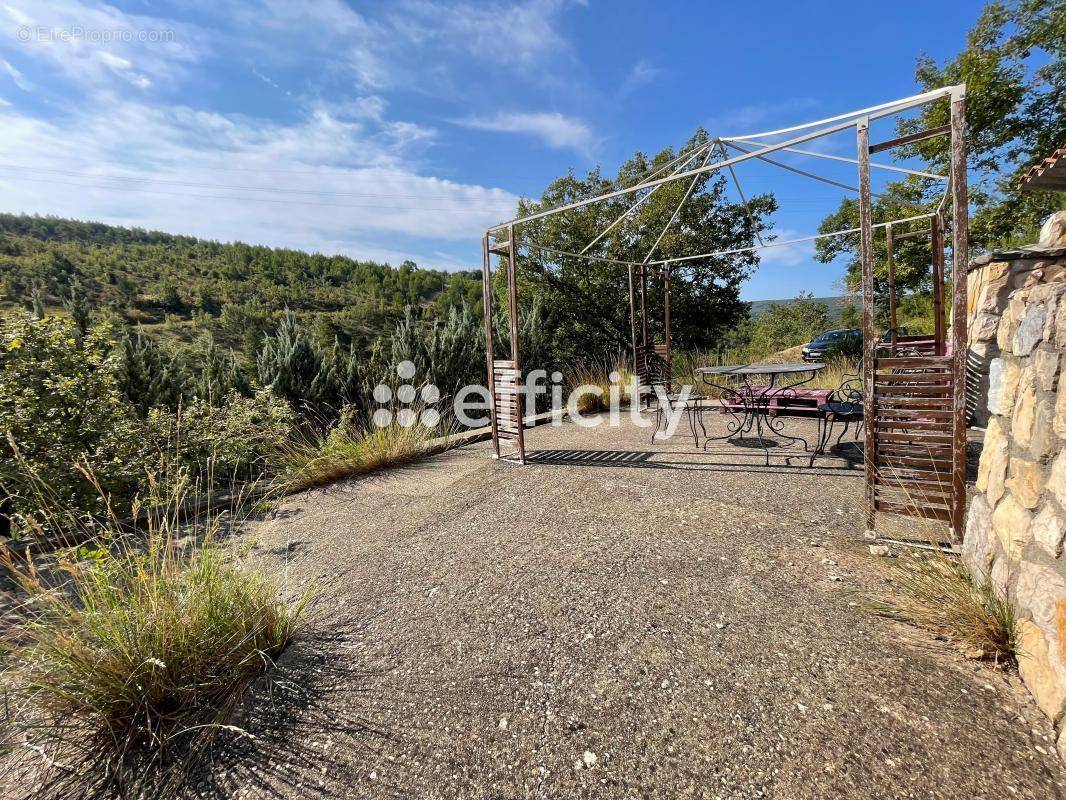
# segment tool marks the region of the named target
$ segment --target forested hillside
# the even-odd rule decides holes
[[[337,340],[357,351],[366,351],[384,330],[390,333],[408,305],[422,310],[429,319],[444,315],[451,305],[480,304],[480,274],[427,270],[407,261],[397,268],[375,262],[236,243],[226,244],[184,236],[49,217],[0,214],[0,308],[39,306],[54,313],[114,315],[174,345],[191,344],[204,333],[211,333],[217,343],[252,358],[285,309],[291,309],[323,347]]]

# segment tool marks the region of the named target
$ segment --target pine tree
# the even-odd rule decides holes
[[[188,378],[184,362],[178,357],[167,354],[149,337],[139,332],[126,335],[120,346],[118,376],[119,389],[143,419],[152,408],[164,408],[176,412],[187,395]]]
[[[34,284],[30,294],[31,310],[32,316],[36,319],[43,319],[46,314],[43,302],[41,289],[39,284]]]
[[[79,279],[76,275],[71,281],[69,295],[64,305],[82,337],[87,333],[92,317],[92,307],[88,295]]]
[[[233,391],[250,397],[251,389],[249,383],[232,352],[224,351],[217,347],[213,337],[209,333],[204,354],[197,394],[211,405],[221,404]]]
[[[291,311],[286,310],[279,324],[275,336],[266,336],[257,359],[257,371],[260,384],[290,403],[305,415],[312,416],[318,411],[319,392],[322,382],[319,378],[324,359],[317,351]]]

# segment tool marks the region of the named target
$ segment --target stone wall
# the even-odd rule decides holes
[[[967,405],[970,424],[982,427],[988,424],[990,412],[984,401],[988,394],[990,377],[989,372],[993,363],[1002,353],[998,335],[1002,316],[1008,308],[1009,301],[1016,290],[1040,284],[1057,282],[1066,270],[1063,259],[1066,254],[1066,242],[986,255],[976,259],[969,268],[967,278],[967,308],[969,339],[967,359]],[[1062,222],[1066,226],[1066,213]]]
[[[962,553],[969,568],[990,576],[994,584],[1014,600],[1020,619],[1019,665],[1021,676],[1042,708],[1060,730],[1059,751],[1066,757],[1066,561],[1063,550],[1066,525],[1066,378],[1061,377],[1066,365],[1066,255],[1045,247],[1039,254],[995,254],[985,261],[984,299],[978,299],[975,345],[983,345],[996,354],[988,361],[987,398],[983,405],[988,417],[977,482],[977,494],[971,501]],[[981,327],[982,314],[995,318],[991,340]]]

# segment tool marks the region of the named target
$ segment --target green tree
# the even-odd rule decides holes
[[[30,299],[30,304],[31,312],[34,318],[39,320],[45,318],[46,314],[44,306],[42,292],[39,284],[34,284],[31,290]]]
[[[72,320],[58,317],[30,318],[20,314],[0,315],[0,488],[13,498],[17,512],[28,513],[37,507],[36,496],[43,489],[53,502],[72,511],[104,512],[106,503],[78,467],[85,466],[116,499],[129,497],[136,483],[136,461],[132,456],[139,442],[131,407],[124,401],[116,377],[117,367],[110,329],[100,325],[81,338]],[[15,458],[15,447],[29,471]]]
[[[257,360],[257,367],[259,383],[290,403],[299,411],[307,415],[314,415],[317,411],[321,381],[316,383],[322,370],[323,362],[321,354],[316,350],[307,334],[291,311],[286,311],[282,318],[274,335],[265,338]]]
[[[562,362],[587,360],[627,349],[630,339],[627,267],[554,254],[543,248],[577,254],[637,200],[640,194],[629,194],[523,224],[519,229],[520,244],[530,246],[519,259],[519,276],[523,305],[536,298],[543,305],[546,328],[551,331],[553,353]],[[589,254],[632,262],[676,258],[755,245],[756,234],[770,230],[766,217],[778,207],[771,194],[749,198],[753,216],[726,198],[724,176],[707,172],[696,179],[666,183],[589,250]],[[707,347],[746,316],[746,306],[739,298],[740,284],[760,263],[755,252],[685,261],[673,270],[671,284],[671,332],[675,347]],[[669,147],[652,157],[639,153],[622,165],[614,181],[607,181],[597,168],[580,180],[572,172],[549,185],[538,201],[520,201],[519,216],[637,183],[643,175],[667,164],[677,155]],[[658,268],[651,270],[648,293],[649,316],[655,336],[659,336],[663,304],[661,277]],[[497,307],[506,307],[502,273],[495,288]],[[685,145],[685,152],[706,142],[707,134],[701,130]],[[691,197],[673,215],[692,184]],[[702,154],[690,166],[703,164]],[[527,367],[543,366],[524,359]]]
[[[830,313],[827,306],[814,300],[812,293],[801,293],[791,303],[773,303],[754,320],[751,329],[751,346],[755,353],[763,355],[808,342],[813,337],[831,327]]]
[[[987,3],[968,36],[965,49],[941,66],[925,55],[916,67],[916,80],[921,90],[965,82],[967,89],[968,160],[970,169],[970,202],[974,209],[970,222],[970,246],[978,251],[1014,242],[1034,240],[1040,223],[1049,213],[1062,207],[1061,194],[1021,191],[1017,182],[1022,173],[1066,140],[1066,6],[1046,0]],[[911,176],[888,185],[872,204],[875,223],[932,211],[942,199],[944,182]],[[903,291],[928,291],[931,258],[928,237],[902,240],[895,249],[898,287]],[[825,263],[841,255],[847,256],[847,287],[856,291],[861,279],[857,233],[820,240],[817,245],[817,258]],[[937,137],[894,151],[897,158],[920,158],[934,171],[946,173],[949,163],[949,137]],[[898,122],[900,135],[945,124],[949,121],[948,101],[942,100],[924,107],[916,117]],[[820,224],[820,233],[858,227],[858,203],[848,198]],[[884,234],[874,235],[877,292],[884,294]]]
[[[71,282],[69,293],[64,305],[80,334],[85,335],[88,330],[92,316],[92,307],[87,293],[79,278],[75,277]]]
[[[137,331],[124,335],[119,347],[116,379],[121,393],[143,420],[152,408],[161,408],[176,412],[188,394],[188,380],[186,366],[181,358],[167,353],[150,337]]]
[[[209,404],[219,404],[226,398],[234,394],[245,395],[251,394],[251,388],[240,366],[232,352],[223,350],[216,345],[214,337],[209,334],[206,338],[206,346],[204,350],[197,395]]]

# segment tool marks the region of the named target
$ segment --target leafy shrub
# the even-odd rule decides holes
[[[212,488],[225,488],[237,483],[257,480],[268,468],[271,456],[291,432],[294,418],[291,408],[283,401],[266,391],[261,391],[250,399],[233,392],[222,404],[214,405],[203,399],[194,399],[176,414],[153,408],[145,422],[144,450],[136,459],[154,471],[164,465],[176,465],[203,480]]]
[[[101,513],[107,504],[77,467],[86,465],[116,495],[130,496],[138,478],[135,454],[139,441],[135,416],[118,389],[110,328],[100,325],[81,338],[73,320],[53,317],[34,318],[19,314],[0,316],[0,438],[0,490],[14,497],[17,510],[26,503],[29,494],[25,470],[16,462],[15,447],[35,474],[46,476],[54,500],[70,507]]]
[[[25,516],[34,512],[43,502],[64,507],[68,516],[80,514],[101,517],[110,511],[128,513],[135,493],[146,492],[145,475],[152,475],[163,498],[170,491],[160,465],[178,465],[216,488],[227,488],[235,481],[256,481],[268,464],[267,457],[292,428],[294,417],[286,402],[265,391],[248,398],[235,391],[214,401],[200,397],[183,401],[174,384],[165,382],[164,359],[146,339],[132,339],[115,348],[110,326],[102,323],[80,338],[72,321],[53,317],[34,319],[19,314],[0,317],[0,461],[0,496],[11,496],[21,529],[26,530]],[[148,363],[156,366],[134,373],[132,367]],[[176,405],[176,411],[169,410],[168,396]]]
[[[814,300],[811,294],[801,292],[793,302],[786,304],[774,303],[765,311],[752,321],[750,346],[754,354],[761,356],[786,348],[805,343],[818,334],[831,327],[831,320],[828,307]]]

